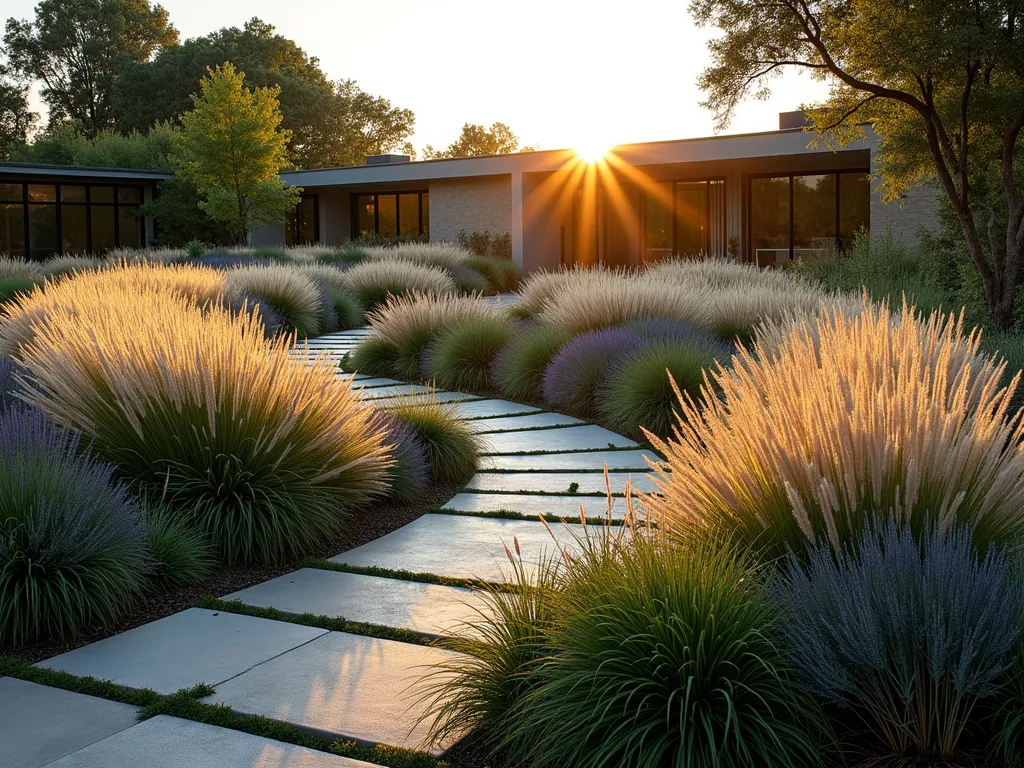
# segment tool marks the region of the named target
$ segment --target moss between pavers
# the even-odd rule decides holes
[[[393,569],[376,566],[361,566],[338,562],[321,558],[304,558],[303,567],[387,578],[471,589],[479,589],[498,590],[511,589],[510,585],[476,579],[444,576],[426,572],[416,572],[398,569]]]
[[[347,740],[337,739],[330,741],[309,733],[289,723],[263,716],[236,713],[226,705],[205,703],[198,700],[215,693],[215,689],[205,684],[183,689],[165,697],[148,689],[135,689],[90,677],[79,677],[66,672],[33,666],[12,657],[0,657],[0,676],[8,676],[39,684],[141,707],[138,717],[142,721],[162,714],[243,732],[327,753],[378,764],[387,768],[447,768],[447,763],[426,753],[385,745],[363,746]]]
[[[510,509],[480,511],[447,509],[443,507],[429,510],[430,514],[442,514],[456,516],[537,521],[542,519],[548,522],[580,524],[580,515],[558,515],[547,513],[532,513],[526,514]],[[583,519],[586,525],[593,525],[597,526],[609,524],[615,526],[625,524],[623,519],[609,519],[605,516],[588,516]]]
[[[196,607],[217,611],[273,620],[334,631],[425,646],[435,645],[437,639],[411,630],[366,622],[354,622],[343,618],[311,613],[295,614],[284,612],[276,608],[249,605],[240,600],[226,600],[211,596],[200,598]]]

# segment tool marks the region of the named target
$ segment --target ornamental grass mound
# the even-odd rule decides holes
[[[315,336],[328,329],[326,324],[337,321],[332,302],[325,298],[317,282],[295,269],[285,265],[239,267],[229,270],[224,276],[224,294],[230,300],[249,299],[251,303],[268,304],[282,318],[286,331],[295,331],[301,336]],[[330,318],[325,316],[325,304],[330,306]]]
[[[373,416],[373,425],[383,433],[394,463],[387,472],[388,499],[401,503],[408,503],[416,500],[428,484],[430,477],[430,467],[425,446],[412,426],[385,411],[376,411]]]
[[[426,352],[426,373],[439,387],[455,390],[486,391],[492,388],[491,369],[496,355],[509,342],[515,331],[515,326],[506,318],[496,315],[465,319],[444,329],[431,344]]]
[[[451,407],[435,402],[422,402],[404,403],[400,402],[395,407],[389,408],[388,413],[414,431],[424,449],[430,469],[430,477],[437,483],[465,483],[475,474],[482,449],[482,439],[456,417]]]
[[[914,762],[955,761],[962,746],[980,731],[985,717],[983,702],[1003,699],[1009,669],[1015,664],[1024,621],[1024,590],[1004,551],[992,548],[979,557],[968,526],[958,526],[944,533],[934,524],[919,539],[910,527],[891,520],[876,530],[867,530],[856,544],[837,554],[825,541],[809,549],[806,565],[793,556],[775,594],[783,617],[781,636],[809,689],[824,703],[837,707],[852,753],[861,752],[866,759]]]
[[[542,380],[542,390],[544,402],[557,410],[584,417],[595,412],[600,391],[611,370],[625,357],[635,354],[645,343],[645,338],[638,333],[624,328],[606,328],[582,334],[565,343],[554,356],[544,372]]]
[[[386,259],[371,259],[354,265],[345,271],[344,288],[359,299],[367,309],[371,310],[384,305],[392,297],[401,297],[414,294],[427,294],[440,295],[454,293],[456,289],[454,281],[449,272],[441,268],[423,265],[404,260]]]
[[[37,409],[15,404],[0,413],[0,644],[20,644],[37,638],[71,636],[93,623],[108,623],[116,620],[142,591],[149,564],[146,527],[140,523],[140,509],[124,487],[112,480],[116,469],[89,456],[78,435],[55,425]]]
[[[372,260],[390,262],[404,262],[418,265],[451,270],[463,264],[474,255],[462,246],[451,243],[402,243],[391,247],[374,246],[361,249],[366,257]]]
[[[36,329],[53,325],[53,315],[60,314],[64,317],[72,317],[90,307],[102,307],[123,296],[138,296],[144,293],[191,298],[198,307],[218,306],[222,303],[223,275],[213,269],[191,266],[117,262],[101,270],[78,274],[73,278],[47,283],[32,293],[6,305],[0,313],[0,356],[19,356],[19,347],[33,339]]]
[[[495,358],[492,368],[493,381],[503,395],[513,400],[540,400],[544,371],[560,349],[569,339],[569,335],[559,329],[542,326],[537,326],[522,333],[516,333]]]
[[[24,364],[35,384],[29,399],[59,423],[82,431],[103,459],[116,465],[120,476],[173,507],[212,540],[223,561],[274,561],[296,554],[336,531],[348,513],[386,490],[385,475],[391,464],[383,434],[373,426],[370,412],[326,364],[307,366],[290,360],[288,339],[266,342],[258,319],[213,308],[201,309],[194,300],[152,290],[136,293],[108,292],[86,305],[53,309],[32,343],[22,348]]]
[[[778,558],[825,540],[836,552],[858,537],[867,520],[909,525],[919,537],[934,523],[944,531],[968,523],[982,552],[991,543],[1019,548],[1024,530],[1024,452],[1021,416],[1007,412],[1018,378],[1005,388],[1000,381],[1006,364],[980,353],[978,333],[965,334],[961,320],[936,313],[921,321],[909,306],[894,314],[885,305],[851,318],[838,308],[789,327],[770,351],[758,343],[733,355],[731,368],[712,371],[702,405],[683,400],[672,439],[650,438],[667,462],[667,471],[655,477],[658,490],[643,500],[648,512],[682,539],[718,535],[760,550],[765,557]]]

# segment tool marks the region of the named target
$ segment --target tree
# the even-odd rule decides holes
[[[769,94],[768,80],[790,66],[802,69],[831,85],[828,100],[808,108],[814,129],[829,146],[842,146],[863,134],[863,122],[870,121],[879,137],[879,173],[888,198],[932,178],[951,205],[984,288],[989,315],[998,329],[1011,327],[1024,247],[1024,162],[1020,138],[1024,125],[1024,1],[1012,0],[692,0],[691,11],[700,24],[717,26],[725,34],[709,43],[713,64],[702,73],[699,83],[709,96],[704,105],[715,111],[721,127],[727,124],[740,100],[750,94],[763,98]]]
[[[145,0],[42,0],[36,8],[35,21],[8,19],[4,41],[11,65],[20,75],[42,83],[41,96],[50,109],[50,120],[74,119],[80,122],[87,137],[95,136],[99,131],[116,127],[111,101],[111,93],[120,67],[127,61],[146,61],[157,49],[177,43],[178,33],[169,23],[166,10]]]
[[[23,85],[9,81],[0,69],[0,160],[8,158],[15,149],[26,144],[29,132],[39,116],[30,110],[28,104],[28,89]]]
[[[481,125],[464,123],[460,137],[444,150],[435,150],[429,144],[424,149],[425,159],[436,159],[508,154],[519,152],[535,151],[535,147],[529,146],[519,147],[519,139],[507,124],[495,121],[489,129]]]
[[[281,171],[291,167],[286,149],[291,132],[281,128],[282,117],[278,101],[279,88],[257,88],[251,92],[244,84],[244,76],[230,62],[210,71],[201,83],[201,94],[193,97],[194,109],[181,117],[182,131],[175,136],[175,148],[170,160],[177,173],[194,183],[202,198],[199,206],[214,219],[226,223],[239,241],[244,243],[253,227],[284,220],[286,211],[298,204],[301,189],[285,186],[278,176]]]
[[[365,154],[375,154],[399,148],[413,132],[414,118],[412,111],[392,106],[389,100],[364,93],[350,79],[332,83],[319,66],[318,59],[310,56],[293,41],[275,32],[272,26],[254,17],[241,28],[231,27],[160,50],[152,60],[125,65],[115,85],[114,98],[120,129],[143,131],[160,120],[176,121],[191,107],[191,98],[208,69],[228,61],[245,74],[250,87],[279,87],[283,127],[291,131],[289,156],[297,166],[307,168],[361,164]]]

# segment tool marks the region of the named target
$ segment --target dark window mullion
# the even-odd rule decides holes
[[[789,251],[790,263],[794,262],[794,236],[795,232],[794,223],[794,175],[789,175]]]
[[[88,255],[93,255],[92,237],[91,216],[92,205],[91,204],[91,185],[86,185],[85,191],[86,223],[86,246]]]
[[[120,230],[119,190],[115,185],[113,192],[113,199],[114,203],[113,207],[114,217],[114,247],[118,249],[121,245],[119,228]]]
[[[55,185],[55,198],[56,214],[55,218],[56,234],[56,254],[63,254],[62,210],[61,195],[61,184]]]
[[[22,188],[23,194],[22,199],[24,234],[24,250],[26,261],[31,259],[29,207],[28,202],[27,183],[22,183]]]
[[[379,197],[378,193],[373,195],[374,205],[374,234],[379,235]]]

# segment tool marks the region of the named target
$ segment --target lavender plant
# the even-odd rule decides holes
[[[384,411],[375,411],[371,421],[373,428],[383,432],[385,444],[389,445],[395,464],[388,470],[386,480],[389,487],[387,497],[397,502],[408,502],[414,500],[427,485],[430,477],[430,467],[425,446],[415,430],[407,423]]]
[[[19,367],[14,359],[7,357],[0,357],[0,415],[18,401],[15,395],[17,385],[15,377]]]
[[[909,526],[898,527],[892,521],[877,531],[866,530],[858,542],[837,554],[826,544],[808,550],[806,566],[792,555],[786,577],[775,590],[783,618],[782,635],[810,689],[825,703],[836,705],[852,716],[858,740],[899,758],[951,759],[976,714],[977,703],[998,693],[1014,659],[1024,617],[1022,585],[1004,553],[992,547],[983,557],[977,554],[969,527],[960,526],[944,534],[934,525],[917,540]]]
[[[90,458],[80,444],[79,435],[55,426],[37,409],[15,404],[0,414],[0,642],[19,644],[37,637],[74,635],[90,623],[113,621],[142,589],[148,562],[145,526],[139,522],[140,510],[125,488],[112,482],[114,467]]]
[[[556,409],[583,416],[589,415],[594,409],[598,390],[605,380],[610,369],[625,357],[631,356],[644,345],[644,337],[635,331],[623,328],[606,328],[585,333],[573,339],[561,347],[545,370],[542,382],[543,400]]]

